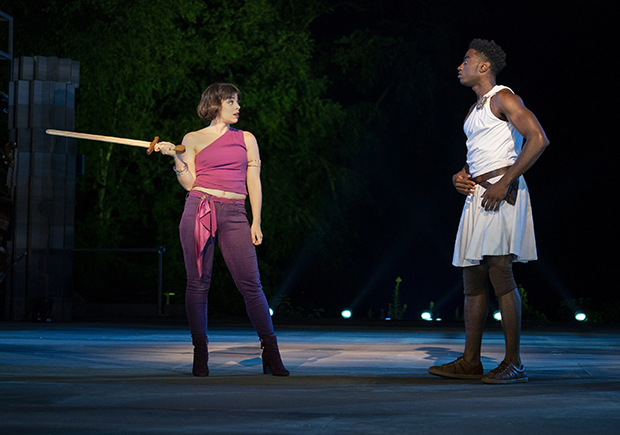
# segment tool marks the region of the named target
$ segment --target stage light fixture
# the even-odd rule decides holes
[[[345,309],[341,312],[341,316],[345,319],[349,319],[352,315],[352,311],[349,309]]]
[[[421,315],[421,318],[426,321],[432,321],[433,319],[432,312],[428,310],[424,311],[423,311]]]
[[[574,317],[577,321],[582,322],[587,320],[587,316],[584,312],[580,311],[576,311],[578,312],[575,312]]]
[[[273,316],[274,312],[272,308],[269,308],[270,317],[271,316]]]
[[[493,313],[493,318],[497,321],[501,321],[502,319],[501,311],[497,310]]]

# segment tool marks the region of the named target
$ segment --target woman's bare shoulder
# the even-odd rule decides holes
[[[183,144],[187,146],[194,146],[205,142],[209,140],[209,132],[205,129],[189,132],[184,136],[183,140]]]
[[[251,132],[247,131],[244,130],[243,132],[245,141],[247,142],[248,140],[255,143],[257,142],[256,138]]]

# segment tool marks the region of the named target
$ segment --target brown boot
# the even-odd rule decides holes
[[[502,363],[496,368],[490,371],[481,379],[483,383],[494,384],[502,384],[523,383],[528,382],[528,378],[525,369],[522,364],[519,368],[510,362],[506,361],[502,361]]]
[[[433,366],[429,368],[428,372],[433,375],[457,379],[481,379],[483,376],[483,367],[480,361],[477,365],[473,366],[468,363],[461,356],[452,362],[438,366]]]
[[[290,373],[284,366],[279,353],[276,336],[272,335],[273,336],[267,336],[260,338],[261,343],[261,347],[263,350],[262,354],[263,370],[263,374],[271,374],[275,376],[288,376]]]
[[[208,350],[207,346],[208,342],[208,338],[205,336],[200,337],[192,337],[192,341],[194,348],[193,363],[193,367],[192,372],[194,376],[204,377],[209,375],[208,362]]]

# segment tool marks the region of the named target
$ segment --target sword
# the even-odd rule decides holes
[[[150,155],[153,151],[155,146],[159,140],[159,137],[155,137],[152,142],[132,139],[107,136],[73,132],[71,131],[65,131],[49,129],[45,132],[50,135],[80,139],[91,140],[140,147],[147,148],[146,153]],[[181,145],[177,145],[174,149],[177,154],[181,154],[185,152],[185,146]]]

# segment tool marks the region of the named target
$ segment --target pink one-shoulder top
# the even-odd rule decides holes
[[[195,158],[196,178],[194,187],[215,189],[247,195],[246,179],[247,163],[247,154],[243,131],[231,127],[225,133],[199,152]]]

